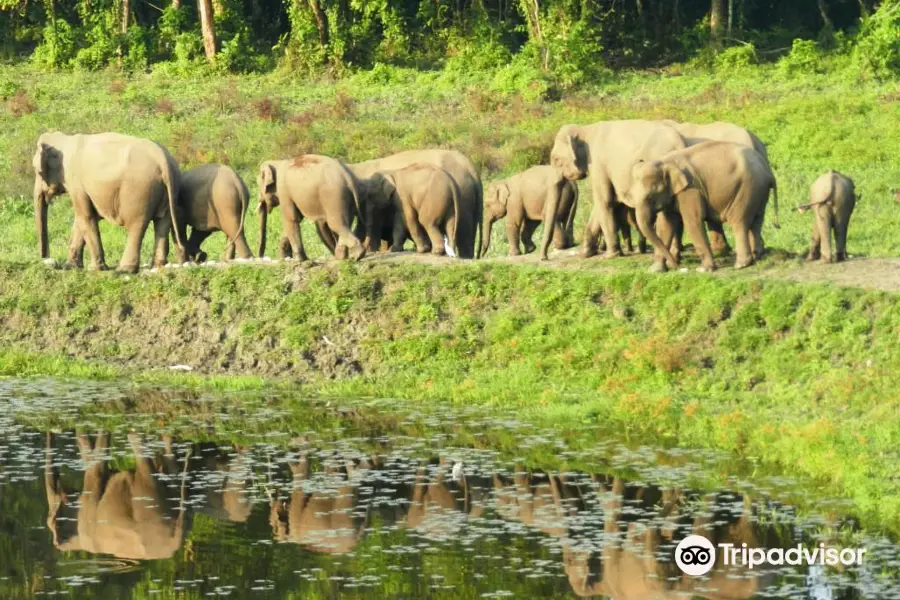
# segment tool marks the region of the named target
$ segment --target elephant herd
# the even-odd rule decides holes
[[[700,125],[670,121],[625,120],[562,126],[555,138],[549,162],[489,185],[485,194],[478,170],[462,152],[440,149],[413,150],[355,164],[315,153],[260,163],[257,179],[260,232],[258,255],[265,256],[268,214],[278,207],[284,230],[277,250],[279,258],[307,259],[299,224],[305,219],[315,223],[318,236],[334,257],[358,259],[385,246],[399,252],[410,238],[419,252],[476,259],[488,252],[493,224],[504,217],[511,256],[537,249],[532,237],[539,223],[544,223],[539,256],[546,261],[551,241],[558,250],[575,246],[573,227],[579,197],[577,181],[588,178],[593,203],[582,240],[582,256],[589,257],[603,250],[608,258],[632,251],[631,227],[639,229],[639,252],[654,246],[653,272],[680,265],[683,231],[687,232],[705,272],[715,269],[714,255],[730,251],[722,226],[727,222],[734,233],[735,268],[750,266],[764,254],[763,225],[770,192],[775,202],[774,226],[778,227],[778,188],[763,142],[745,128],[722,122]],[[170,233],[176,244],[177,262],[206,260],[201,244],[215,230],[229,237],[224,259],[253,257],[243,231],[250,200],[248,188],[236,172],[225,165],[204,165],[182,172],[172,155],[157,142],[120,134],[70,135],[56,132],[41,134],[33,160],[35,217],[41,258],[48,259],[47,206],[56,195],[69,193],[75,214],[67,262],[81,268],[86,244],[95,270],[107,268],[98,223],[103,218],[127,230],[127,242],[118,270],[137,272],[143,236],[152,221],[154,229],[154,267],[163,267],[168,261]],[[858,196],[849,177],[829,170],[811,185],[809,203],[799,208],[816,212],[809,260],[833,261],[846,259],[847,226]]]
[[[310,551],[338,555],[352,553],[378,524],[407,530],[426,540],[445,541],[459,536],[468,524],[508,522],[512,531],[527,530],[554,540],[572,591],[581,597],[647,598],[680,598],[687,594],[724,599],[752,598],[771,582],[772,574],[747,572],[746,567],[717,565],[706,581],[682,575],[674,564],[659,558],[671,555],[677,541],[689,534],[706,535],[711,541],[761,547],[785,543],[776,528],[758,519],[759,506],[746,497],[731,492],[699,493],[681,488],[631,482],[610,475],[531,471],[517,464],[513,473],[485,471],[438,458],[420,461],[404,455],[364,455],[306,448],[256,458],[249,448],[225,448],[213,443],[177,443],[166,436],[153,452],[144,436],[129,434],[135,469],[117,471],[109,466],[110,433],[78,434],[74,438],[84,468],[82,490],[67,489],[58,462],[51,457],[59,441],[47,433],[45,486],[49,509],[46,522],[56,548],[139,560],[170,559],[187,539],[195,513],[237,523],[248,523],[255,505],[267,503],[272,538],[279,542],[297,544]]]

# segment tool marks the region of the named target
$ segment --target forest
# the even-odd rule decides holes
[[[211,68],[219,72],[255,72],[284,68],[296,73],[340,76],[353,71],[384,68],[491,70],[512,67],[521,80],[541,79],[562,90],[572,89],[625,69],[661,67],[676,62],[713,60],[717,53],[732,51],[739,63],[773,61],[789,53],[800,42],[805,53],[837,53],[853,57],[862,70],[881,78],[900,68],[900,3],[891,0],[280,0],[0,0],[0,55],[7,60],[29,59],[41,67],[92,70],[113,66],[127,71],[166,70],[184,74]]]

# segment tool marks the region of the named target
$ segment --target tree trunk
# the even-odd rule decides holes
[[[172,0],[172,7],[177,10],[179,10],[181,7],[181,0]]]
[[[130,11],[130,0],[122,0],[121,27],[121,33],[127,33]]]
[[[214,62],[216,53],[216,40],[212,5],[211,0],[198,0],[198,6],[200,15],[202,34],[204,45],[205,54],[209,62]]]
[[[728,35],[731,36],[733,29],[734,7],[734,0],[728,0],[727,31]]]
[[[711,39],[714,45],[720,45],[723,35],[723,27],[725,23],[725,0],[712,0],[710,16],[710,29]]]
[[[824,28],[828,31],[833,31],[833,24],[831,20],[828,15],[825,0],[817,0],[818,5],[818,9],[822,18],[824,24]]]
[[[309,6],[313,13],[317,26],[320,45],[323,49],[327,47],[329,42],[328,18],[326,13],[322,7],[320,0],[308,0]]]

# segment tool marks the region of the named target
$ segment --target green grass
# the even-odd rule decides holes
[[[185,168],[211,161],[231,163],[253,188],[259,161],[310,150],[356,161],[411,148],[442,145],[470,154],[488,182],[542,161],[560,124],[616,118],[670,118],[695,121],[728,120],[752,128],[767,144],[782,196],[782,230],[766,229],[766,240],[780,258],[805,249],[811,226],[809,218],[787,210],[805,200],[809,182],[832,167],[853,176],[863,196],[851,223],[849,253],[883,258],[900,254],[900,213],[889,190],[898,184],[891,166],[900,152],[896,82],[863,81],[842,71],[786,78],[772,65],[735,75],[680,70],[622,75],[613,83],[550,103],[484,93],[484,76],[392,70],[387,80],[360,74],[336,83],[295,80],[281,73],[220,79],[169,80],[157,75],[40,73],[23,66],[1,66],[3,89],[25,89],[37,110],[15,117],[12,105],[0,117],[0,370],[7,375],[133,376],[143,380],[247,388],[266,385],[259,372],[316,394],[391,397],[515,408],[532,420],[553,423],[594,422],[673,444],[722,448],[789,471],[818,478],[831,490],[852,498],[870,521],[900,523],[900,485],[894,472],[900,446],[899,351],[900,298],[889,294],[753,279],[766,265],[749,270],[749,276],[646,275],[647,258],[585,263],[585,269],[550,270],[527,265],[463,264],[443,269],[403,265],[245,266],[219,271],[197,270],[126,279],[112,275],[50,270],[38,265],[31,205],[31,157],[38,134],[47,129],[89,132],[115,130],[150,137],[168,146]],[[50,209],[51,253],[63,260],[72,213],[64,196]],[[202,359],[214,379],[169,373],[165,365]],[[124,232],[103,225],[102,232],[110,264],[119,259]],[[507,253],[502,227],[496,227],[491,255]],[[310,256],[325,256],[315,234],[304,230]],[[213,257],[225,246],[221,235],[212,237],[206,249]],[[246,225],[251,246],[258,240],[253,214]],[[277,217],[270,228],[270,249],[280,234]],[[159,345],[146,332],[165,331]],[[585,202],[578,212],[581,224],[589,212]]]

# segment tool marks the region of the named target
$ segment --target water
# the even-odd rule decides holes
[[[609,597],[618,599],[779,598],[819,600],[900,598],[900,556],[895,540],[857,528],[844,503],[822,497],[799,509],[785,503],[804,483],[780,478],[742,479],[740,470],[719,455],[626,444],[590,428],[561,437],[501,415],[419,408],[398,403],[307,401],[284,397],[219,395],[42,380],[0,382],[0,599],[64,596],[68,598],[537,598]],[[863,565],[850,567],[790,566],[751,569],[717,563],[704,578],[683,575],[673,561],[675,544],[693,532],[719,543],[774,548],[831,546],[866,548]]]

